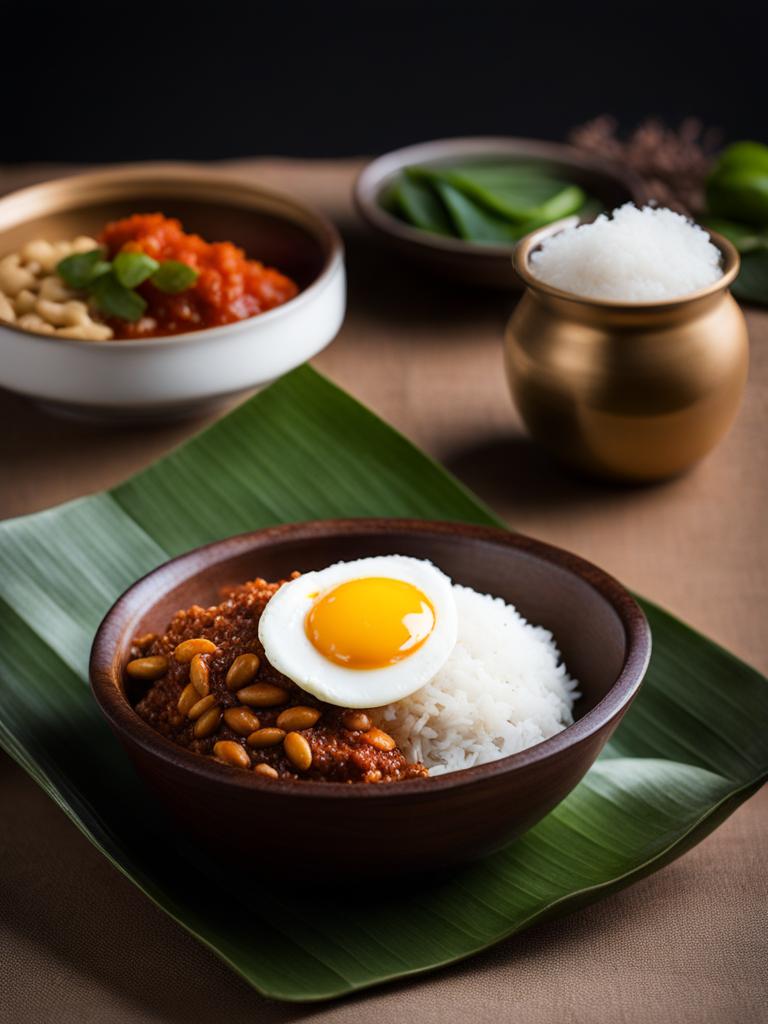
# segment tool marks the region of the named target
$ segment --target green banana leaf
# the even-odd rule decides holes
[[[298,1001],[335,997],[464,958],[545,917],[560,916],[654,871],[695,844],[759,787],[768,772],[768,684],[758,673],[659,609],[645,602],[654,635],[654,653],[645,686],[603,756],[569,797],[523,838],[479,864],[429,879],[376,887],[376,912],[371,914],[369,898],[336,900],[333,893],[295,899],[282,891],[248,893],[241,880],[230,894],[217,862],[184,845],[148,799],[94,704],[85,680],[90,640],[108,606],[127,585],[168,557],[213,539],[279,522],[337,516],[395,515],[493,523],[492,513],[431,460],[332,384],[305,366],[287,376],[160,462],[113,490],[0,525],[0,742],[121,872],[255,988],[273,998]]]

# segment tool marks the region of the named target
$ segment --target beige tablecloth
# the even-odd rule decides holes
[[[755,1022],[767,1019],[768,791],[757,795],[709,838],[679,861],[630,889],[556,923],[538,926],[461,965],[338,1003],[307,1007],[274,1004],[262,999],[158,910],[102,858],[30,780],[6,758],[0,768],[0,1021],[200,1024],[295,1021],[352,1024],[362,1019],[427,1024],[512,1020],[534,1024],[635,1024],[641,1022]],[[347,239],[350,286],[349,316],[337,341],[315,361],[317,366],[446,464],[518,529],[574,550],[692,623],[764,671],[768,669],[765,527],[768,473],[765,433],[768,391],[768,314],[749,311],[753,366],[746,401],[734,429],[717,451],[687,477],[659,487],[632,489],[583,482],[560,470],[526,440],[508,398],[502,373],[500,337],[513,300],[506,295],[464,290],[411,275],[369,240],[355,223],[348,194],[358,164],[267,160],[241,163],[244,171],[321,206],[339,223]],[[50,419],[25,400],[2,392],[0,399],[0,517],[30,512],[114,483],[198,430],[204,422],[138,429],[97,429]],[[51,168],[0,169],[0,190],[54,175]]]

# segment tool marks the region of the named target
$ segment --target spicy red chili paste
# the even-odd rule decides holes
[[[255,260],[246,258],[244,251],[230,242],[207,242],[198,235],[185,233],[179,220],[158,213],[134,215],[107,225],[100,238],[112,260],[119,251],[141,251],[159,261],[174,260],[189,264],[199,272],[196,281],[185,291],[175,294],[162,293],[148,280],[137,289],[147,301],[146,313],[137,321],[109,320],[117,338],[134,338],[176,334],[221,325],[248,318],[283,304],[298,293],[297,284],[280,272]]]

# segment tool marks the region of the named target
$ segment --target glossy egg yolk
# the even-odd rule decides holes
[[[306,616],[305,629],[311,644],[328,660],[352,669],[376,669],[392,665],[408,657],[424,643],[434,628],[436,619],[433,607],[423,592],[411,583],[384,577],[371,577],[352,580],[339,584],[318,598]]]

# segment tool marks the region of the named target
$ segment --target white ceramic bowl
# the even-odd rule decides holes
[[[315,355],[332,341],[342,323],[345,307],[345,276],[342,244],[334,227],[322,216],[297,201],[234,176],[183,165],[136,165],[73,176],[20,190],[0,199],[0,257],[39,236],[53,241],[98,232],[105,222],[134,213],[159,211],[180,218],[186,230],[197,232],[210,241],[229,240],[243,247],[248,256],[277,267],[298,282],[301,292],[291,301],[256,317],[219,327],[173,336],[130,341],[92,342],[42,336],[0,320],[0,386],[32,397],[56,412],[88,418],[126,420],[179,417],[200,412],[234,394],[263,386]]]

